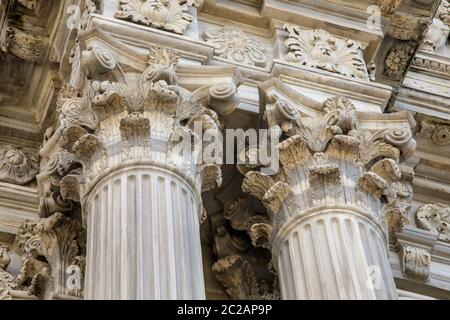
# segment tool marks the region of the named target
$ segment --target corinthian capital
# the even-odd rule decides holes
[[[416,148],[407,114],[400,114],[395,117],[404,119],[393,127],[385,126],[383,130],[375,124],[370,129],[365,122],[368,117],[357,110],[350,100],[341,96],[329,98],[320,106],[315,102],[299,96],[300,102],[280,100],[281,92],[268,91],[265,119],[269,128],[278,128],[282,140],[271,155],[280,163],[280,170],[274,175],[268,175],[262,172],[252,171],[246,173],[242,187],[244,191],[257,198],[267,207],[271,221],[271,228],[264,227],[264,231],[271,230],[276,233],[283,224],[293,216],[301,216],[316,207],[333,205],[360,208],[387,233],[387,224],[381,212],[382,197],[392,189],[393,184],[400,180],[401,174],[398,164],[400,160],[408,158]],[[375,116],[371,113],[372,121],[388,121],[388,116],[382,114]],[[316,113],[320,108],[321,116],[307,116],[309,105]]]

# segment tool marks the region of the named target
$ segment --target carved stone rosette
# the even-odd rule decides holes
[[[0,181],[14,184],[23,185],[30,183],[36,176],[38,172],[38,158],[27,150],[9,145],[0,145]]]
[[[440,240],[450,242],[450,207],[446,205],[441,204],[429,204],[422,206],[417,210],[416,217],[416,221],[419,228],[426,230],[437,232]]]
[[[272,156],[279,156],[280,170],[272,176],[258,171],[250,171],[244,176],[243,190],[259,199],[267,208],[270,218],[270,228],[265,228],[276,268],[279,275],[283,299],[396,299],[396,291],[387,255],[387,223],[383,215],[381,198],[388,191],[391,184],[399,180],[401,175],[398,163],[400,157],[408,157],[416,146],[408,126],[374,131],[361,128],[355,106],[345,97],[335,97],[324,102],[322,120],[302,119],[294,105],[273,96],[266,110],[268,128],[279,128],[283,139]],[[368,276],[373,267],[384,281],[376,287],[372,285]],[[282,110],[292,110],[290,120]]]

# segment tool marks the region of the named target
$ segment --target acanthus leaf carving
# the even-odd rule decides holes
[[[214,264],[212,268],[213,273],[214,273],[219,281],[223,284],[230,299],[238,300],[256,298],[259,294],[259,288],[256,276],[254,270],[247,260],[239,256],[228,256],[221,259]]]
[[[179,34],[183,34],[189,25],[193,21],[193,17],[188,12],[188,8],[189,2],[185,0],[120,0],[120,5],[121,9],[115,13],[115,18],[132,21],[132,22],[167,31],[173,32]]]
[[[402,263],[402,270],[404,274],[422,281],[428,281],[430,273],[431,254],[427,250],[411,246],[404,246],[401,251]]]
[[[429,204],[422,206],[417,210],[416,217],[416,221],[419,228],[426,230],[434,231],[438,233],[439,239],[445,241],[450,242],[450,207],[443,204],[438,203],[436,204]]]
[[[353,40],[349,39],[343,39],[333,36],[326,31],[321,29],[309,30],[302,30],[299,26],[285,25],[284,29],[289,32],[288,38],[285,42],[285,46],[290,50],[285,59],[290,62],[331,72],[340,74],[345,76],[368,80],[368,75],[360,44]]]

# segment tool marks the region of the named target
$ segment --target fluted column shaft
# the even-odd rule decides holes
[[[288,222],[279,232],[272,251],[277,264],[281,289],[282,298],[303,300],[314,299],[330,299],[334,300],[345,299],[396,299],[396,291],[390,267],[386,249],[386,239],[378,226],[371,221],[363,211],[356,208],[330,205],[314,209],[301,218],[297,217]]]
[[[87,257],[85,299],[205,299],[201,256],[201,247],[199,235],[199,219],[200,201],[191,186],[183,177],[165,169],[149,165],[131,165],[105,175],[95,186],[87,197],[86,203],[88,212]]]

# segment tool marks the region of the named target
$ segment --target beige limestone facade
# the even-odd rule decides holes
[[[269,300],[419,300],[450,299],[450,3],[446,0],[0,0],[0,300],[159,300],[246,299]]]

